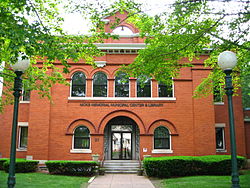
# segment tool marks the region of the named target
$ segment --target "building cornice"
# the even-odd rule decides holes
[[[95,44],[98,48],[99,49],[103,50],[116,49],[121,49],[136,50],[143,49],[147,46],[146,45],[145,43],[97,43]]]

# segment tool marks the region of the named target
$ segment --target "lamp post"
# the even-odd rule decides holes
[[[8,183],[8,188],[14,188],[15,186],[16,181],[15,180],[15,173],[16,153],[16,139],[17,131],[18,113],[19,99],[21,95],[22,89],[22,81],[21,76],[29,66],[30,61],[24,53],[20,53],[18,59],[17,63],[15,63],[12,67],[16,75],[14,83],[14,94],[13,92],[14,98],[14,110],[13,114],[12,131],[11,141],[10,156],[9,173],[8,180],[7,185]]]
[[[218,64],[224,72],[226,74],[225,79],[225,87],[226,93],[228,100],[228,108],[229,118],[230,134],[231,154],[231,159],[232,175],[231,173],[232,179],[232,187],[234,188],[238,188],[240,187],[239,182],[239,177],[237,163],[237,159],[236,142],[235,135],[234,116],[232,100],[233,90],[232,82],[232,78],[231,74],[233,69],[237,63],[237,59],[236,54],[230,51],[224,51],[219,55],[218,60]]]

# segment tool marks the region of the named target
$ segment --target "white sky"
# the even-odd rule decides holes
[[[63,25],[63,29],[69,34],[73,34],[75,35],[80,34],[84,34],[88,33],[89,26],[89,22],[84,19],[81,15],[80,13],[68,14],[64,12],[62,12],[61,15],[65,20]],[[164,3],[164,5],[168,4],[172,4],[175,0],[133,0],[138,3],[143,3],[144,11],[148,13],[149,14],[154,14],[160,11],[164,11],[165,10],[167,6],[163,6]],[[111,3],[117,1],[115,0],[98,0],[98,2],[105,2],[105,4]],[[1,76],[0,79],[0,98],[2,94],[2,82],[3,80]],[[74,0],[77,2],[84,1],[89,2],[93,2],[90,0]],[[67,0],[63,2],[67,3]],[[0,70],[1,72],[1,68],[0,66]],[[31,20],[33,19],[31,18],[30,18]],[[60,10],[60,5],[59,8]],[[96,0],[92,0],[94,1]],[[0,64],[1,66],[1,62]]]
[[[80,13],[68,14],[62,12],[62,16],[64,17],[65,21],[63,25],[64,30],[69,34],[84,34],[88,33],[89,25],[90,23],[83,18]],[[165,11],[169,8],[169,6],[175,2],[175,0],[133,0],[138,3],[142,3],[142,10],[150,15],[152,15]],[[225,2],[221,2],[224,0],[214,0],[216,1],[211,0],[209,3],[210,8],[211,7],[216,8],[216,12],[222,9],[225,9],[227,13],[235,13],[239,12],[242,7],[239,5],[243,5],[236,0],[233,0]],[[94,1],[88,0],[73,0],[76,2],[93,2],[95,5],[97,1],[101,4],[106,4],[104,5],[110,4],[118,0],[93,0]],[[226,32],[227,28],[224,28],[225,32]]]
[[[89,26],[88,28],[89,22],[85,20],[84,19],[81,15],[80,13],[68,14],[61,13],[65,20],[63,27],[66,32],[68,32],[68,34],[86,34],[89,28]],[[134,0],[135,2],[144,4],[143,5],[143,9],[146,13],[151,14],[155,14],[161,12],[166,11],[167,8],[169,4],[171,4],[176,0]],[[111,3],[116,1],[114,0],[105,0],[107,1],[101,0],[97,0],[100,2]]]
[[[3,79],[4,78],[0,77],[0,98],[2,95],[2,91],[3,83],[2,85]],[[2,65],[0,62],[0,73],[2,71],[4,66],[4,62],[2,62]]]
[[[65,21],[63,25],[64,30],[69,34],[86,34],[89,28],[89,23],[82,17],[80,13],[68,14],[62,12],[62,17],[64,17]],[[165,11],[168,9],[169,5],[173,4],[175,0],[134,0],[135,2],[144,4],[143,5],[143,11],[151,15]],[[212,2],[212,6],[215,6],[217,10],[218,9],[225,8],[231,12],[235,12],[239,11],[240,7],[236,5],[237,1],[238,0],[232,0],[229,2],[224,3],[222,2],[218,2],[219,0],[216,1]],[[117,0],[98,0],[99,3],[105,2],[105,4],[114,2]],[[1,83],[2,79],[0,76],[0,97],[2,92],[2,85]],[[82,1],[89,2],[93,2],[90,0],[74,0],[79,2]]]

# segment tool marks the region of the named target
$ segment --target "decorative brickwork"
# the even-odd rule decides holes
[[[20,109],[19,122],[28,122],[28,138],[27,151],[17,151],[17,158],[26,158],[26,156],[32,156],[34,160],[92,160],[91,154],[99,154],[101,159],[109,157],[111,153],[111,132],[106,129],[109,121],[117,117],[126,117],[132,120],[136,124],[132,138],[132,153],[133,158],[139,158],[143,159],[143,155],[159,156],[186,155],[197,156],[201,155],[230,154],[229,131],[227,106],[226,102],[222,105],[214,105],[212,96],[197,99],[193,98],[193,92],[196,86],[208,75],[211,70],[203,66],[204,61],[209,55],[201,55],[199,60],[195,60],[192,67],[186,67],[181,69],[180,78],[174,78],[173,91],[173,97],[162,98],[158,97],[158,84],[156,80],[151,79],[151,97],[136,97],[136,78],[129,78],[129,97],[115,98],[115,74],[121,65],[132,63],[137,54],[135,53],[121,53],[122,48],[116,53],[114,51],[119,43],[131,45],[131,50],[135,50],[132,45],[144,44],[142,39],[135,35],[128,37],[124,37],[119,40],[106,39],[103,44],[109,44],[109,53],[102,57],[96,58],[96,61],[105,62],[105,66],[94,69],[93,67],[82,62],[77,63],[69,62],[71,64],[70,73],[65,76],[70,83],[74,73],[79,71],[83,72],[86,78],[85,97],[71,97],[71,87],[58,84],[52,86],[51,90],[53,103],[40,98],[37,91],[31,91],[30,103],[20,103]],[[234,96],[235,124],[236,128],[237,150],[239,155],[246,156],[246,135],[249,140],[249,125],[245,130],[244,123],[241,96]],[[13,106],[6,106],[4,114],[0,114],[0,152],[2,157],[9,157],[9,153]],[[80,125],[84,125],[90,130],[90,150],[72,151],[72,141],[75,128]],[[159,126],[163,126],[167,128],[170,134],[171,139],[171,150],[154,150],[154,130]],[[98,72],[103,72],[107,77],[107,97],[93,97],[93,75]],[[215,123],[225,123],[225,143],[226,147],[224,152],[216,153]],[[131,29],[135,34],[139,31],[130,24],[123,24]],[[125,15],[118,13],[122,21]],[[110,32],[109,25],[106,25],[107,32]],[[107,17],[111,22],[114,17]],[[248,143],[247,151],[250,151]],[[62,67],[59,63],[57,66]],[[127,51],[129,47],[125,47]]]

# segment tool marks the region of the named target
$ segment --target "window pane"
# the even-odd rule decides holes
[[[75,85],[85,85],[86,81],[86,77],[85,77],[84,73],[80,72],[77,72],[77,74],[76,72],[72,78],[72,84]]]
[[[137,80],[137,97],[151,97],[151,80],[149,78],[142,82],[144,83],[141,85],[142,81],[139,77]]]
[[[83,138],[82,141],[82,147],[85,149],[89,149],[89,145],[90,141],[89,143],[89,138]]]
[[[155,147],[153,148],[158,149],[170,149],[169,144],[169,139],[165,139],[161,138],[163,139],[155,139]]]
[[[221,87],[222,86],[217,86],[213,88],[213,92],[214,102],[223,102],[223,91]]]
[[[161,127],[156,128],[154,132],[154,148],[157,149],[170,149],[170,137],[168,129],[162,126],[159,126]]]
[[[111,130],[114,131],[132,131],[133,130],[132,125],[112,125]]]
[[[224,135],[223,137],[224,133],[224,128],[216,128],[216,149],[225,149],[224,144]]]
[[[74,143],[74,149],[89,149],[89,138],[75,138]]]
[[[129,97],[129,78],[127,78],[125,73],[120,73],[115,79],[115,97]]]
[[[172,85],[167,85],[161,82],[160,82],[158,86],[158,91],[159,97],[173,97],[173,94]]]
[[[22,101],[30,101],[30,92],[28,89],[27,91],[23,90],[22,97]]]
[[[88,138],[89,134],[89,129],[88,128],[84,126],[79,126],[81,127],[76,128],[74,135],[78,137],[83,137],[87,136]]]
[[[154,136],[155,134],[155,138],[168,138],[169,136],[169,132],[167,128],[161,126],[161,127],[156,128],[155,131]]]
[[[19,147],[22,148],[27,148],[27,144],[28,134],[28,127],[20,127],[20,143]]]
[[[95,74],[93,80],[93,96],[96,97],[107,97],[107,77],[104,73],[100,72],[99,72]]]
[[[80,126],[76,128],[74,134],[74,149],[89,149],[90,143],[90,133],[88,128],[84,126]]]
[[[85,86],[72,85],[72,96],[83,97],[85,96]]]
[[[82,97],[86,96],[85,95],[86,83],[86,79],[85,75],[81,72],[77,72],[77,74],[76,72],[72,78],[71,95],[71,96]]]

